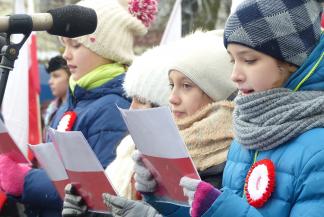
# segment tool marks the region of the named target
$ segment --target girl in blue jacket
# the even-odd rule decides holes
[[[324,39],[320,31],[321,4],[315,0],[245,0],[229,18],[225,26],[224,42],[234,66],[231,79],[235,82],[239,90],[239,95],[235,101],[236,105],[233,118],[235,137],[230,149],[224,173],[222,190],[217,189],[204,182],[184,177],[180,183],[184,188],[184,193],[188,196],[191,207],[191,216],[216,217],[268,217],[272,216],[289,217],[305,216],[309,217],[322,216],[322,211],[324,207],[324,189],[322,185],[324,177],[324,64],[322,60],[324,52]]]
[[[128,132],[117,107],[128,108],[130,104],[129,100],[124,95],[122,84],[124,77],[124,73],[134,57],[133,48],[134,35],[144,35],[147,31],[148,20],[141,20],[136,17],[141,15],[128,12],[127,4],[121,5],[118,1],[96,0],[81,0],[78,5],[94,9],[97,15],[98,21],[96,31],[92,34],[74,38],[60,38],[66,48],[63,55],[71,72],[67,102],[59,110],[54,118],[51,126],[62,131],[77,130],[82,132],[104,168],[115,158],[116,146]],[[43,169],[32,169],[25,165],[18,165],[7,156],[0,156],[0,188],[9,194],[18,197],[25,205],[28,217],[37,216],[43,216],[48,217],[61,216],[62,206],[62,201],[52,183]]]

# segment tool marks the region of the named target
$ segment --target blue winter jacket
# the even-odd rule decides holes
[[[82,132],[104,168],[115,158],[115,149],[117,145],[127,133],[127,129],[116,106],[123,108],[129,108],[130,102],[124,96],[122,84],[125,75],[120,75],[103,85],[97,88],[88,91],[76,85],[73,96],[69,93],[67,103],[61,106],[53,120],[52,127],[56,128],[65,111],[72,110],[78,114],[75,122],[72,130]],[[56,217],[61,216],[62,202],[52,183],[43,169],[32,169],[25,178],[24,189],[22,196],[22,201],[26,207],[26,214],[30,217]]]
[[[260,151],[257,157],[256,161],[267,158],[271,160],[275,163],[276,179],[276,184],[275,189],[269,200],[260,208],[255,208],[249,205],[243,193],[244,184],[248,171],[253,163],[255,152],[246,149],[235,141],[232,143],[223,176],[223,192],[215,201],[209,210],[202,217],[268,217],[272,216],[279,217],[318,217],[323,216],[324,202],[324,128],[316,128],[306,132],[274,149],[266,151]],[[324,54],[324,41],[322,35],[320,44],[315,49],[306,61],[291,77],[288,81],[285,87],[295,90],[324,90],[324,61],[322,61]]]

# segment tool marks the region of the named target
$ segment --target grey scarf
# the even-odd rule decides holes
[[[288,89],[280,88],[256,93],[246,96],[238,96],[235,101],[236,105],[233,115],[235,137],[239,143],[248,149],[257,150],[268,150],[278,146],[286,142],[311,129],[319,127],[324,127],[324,92],[318,91],[306,91],[294,92]]]

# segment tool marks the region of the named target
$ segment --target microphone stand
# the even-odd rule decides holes
[[[19,43],[15,44],[10,42],[10,38],[11,34],[6,34],[6,45],[5,45],[1,48],[1,52],[0,54],[1,58],[0,69],[0,108],[1,108],[4,95],[7,82],[9,74],[9,72],[13,70],[15,61],[18,58],[19,52],[21,48],[28,38],[31,33],[31,31],[28,32],[23,34],[25,36],[24,37]]]

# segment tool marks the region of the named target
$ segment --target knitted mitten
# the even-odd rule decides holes
[[[142,155],[138,150],[133,153],[132,158],[135,162],[134,168],[135,176],[134,174],[135,183],[135,187],[136,191],[143,193],[150,193],[155,191],[157,187],[157,183],[154,178],[152,174],[145,166],[142,160]]]
[[[4,154],[0,156],[0,186],[2,190],[8,194],[15,196],[19,196],[22,194],[23,190],[24,183],[24,179],[26,175],[31,168],[28,165],[24,164],[20,164],[14,161],[8,156]]]
[[[182,177],[180,181],[180,186],[184,187],[183,188],[184,193],[188,198],[189,205],[191,206],[190,211],[192,217],[196,217],[201,216],[210,208],[213,203],[221,193],[217,188],[215,188],[211,185],[210,184],[203,181],[186,177]]]
[[[198,185],[197,189],[195,193],[194,198],[192,205],[191,213],[192,217],[196,217],[201,216],[208,210],[217,198],[221,193],[217,188],[214,188],[211,184],[201,181]]]

